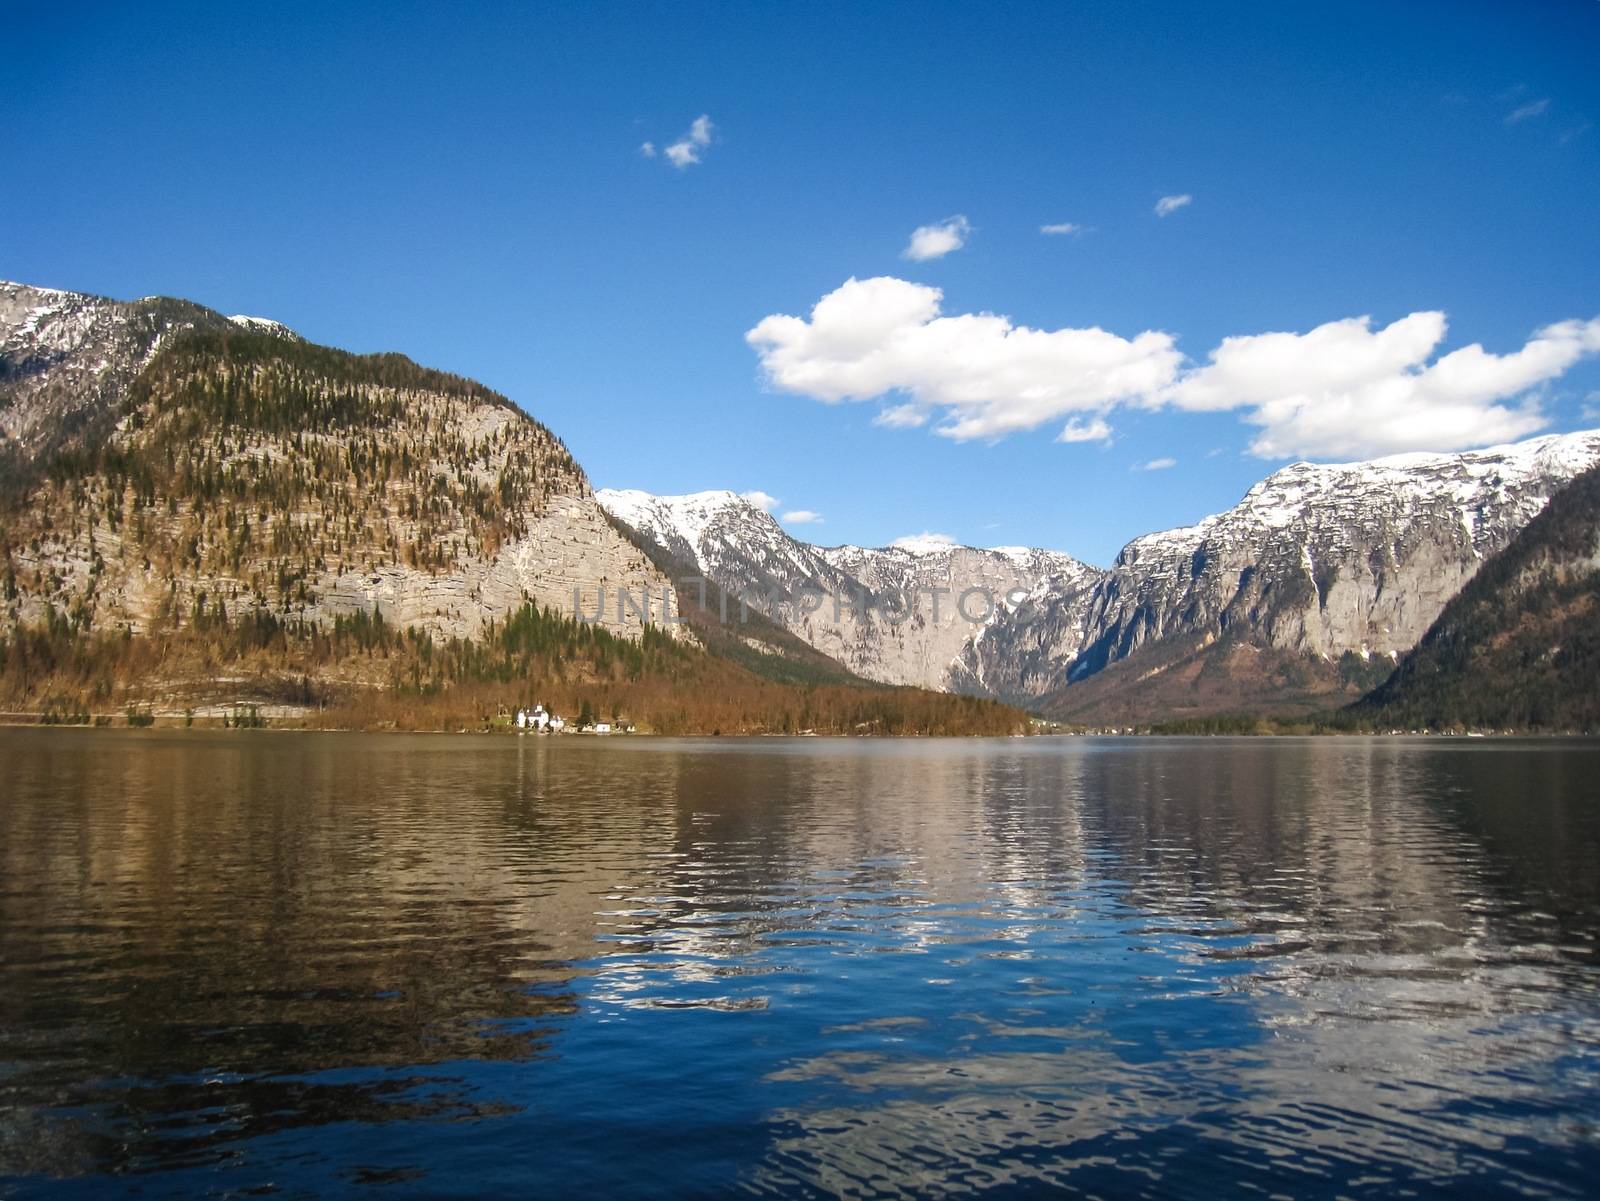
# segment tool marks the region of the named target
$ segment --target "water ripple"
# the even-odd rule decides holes
[[[0,1191],[10,1195],[341,1193],[357,1187],[415,1196],[831,1197],[1034,1196],[1045,1191],[1136,1197],[1469,1195],[1588,1196],[1600,1157],[1600,746],[1582,742],[1454,744],[1386,740],[906,742],[569,740],[0,731],[0,1099]]]

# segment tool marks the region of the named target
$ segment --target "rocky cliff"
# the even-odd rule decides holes
[[[1293,464],[1264,479],[1231,509],[1188,527],[1147,535],[1130,542],[1098,587],[1089,612],[1089,635],[1069,668],[1070,679],[1082,679],[1154,640],[1177,634],[1243,632],[1267,646],[1329,658],[1350,651],[1391,656],[1410,648],[1488,556],[1501,548],[1543,508],[1553,493],[1600,459],[1600,432],[1583,432],[1459,454],[1412,454],[1344,465]]]
[[[1554,492],[1600,459],[1600,432],[1581,432],[1460,454],[1414,454],[1341,465],[1292,464],[1268,476],[1232,508],[1187,527],[1143,536],[1130,542],[1107,571],[1056,552],[1021,548],[978,549],[928,539],[880,549],[813,546],[788,536],[769,515],[729,491],[660,498],[639,492],[602,491],[598,498],[614,515],[730,591],[777,598],[762,610],[810,644],[868,677],[1033,702],[1079,718],[1091,696],[1099,707],[1138,686],[1139,702],[1116,706],[1121,717],[1151,705],[1166,715],[1222,707],[1285,704],[1303,709],[1341,692],[1358,695],[1365,680],[1412,646],[1482,564],[1539,513]],[[971,588],[996,599],[992,613],[973,599],[964,615],[952,601]],[[1126,660],[1129,664],[1088,691],[1077,688]],[[868,596],[867,615],[832,597]],[[901,596],[919,598],[908,618],[894,613]],[[1158,700],[1149,681],[1171,671]],[[934,589],[944,597],[937,621],[930,605]],[[806,589],[828,598],[821,605],[805,600]]]
[[[718,585],[717,608],[731,597],[727,643],[766,659],[786,652],[768,635],[741,637],[739,597],[820,654],[867,679],[1021,700],[1063,716],[1173,715],[1231,707],[1309,706],[1354,691],[1419,640],[1450,599],[1576,475],[1600,462],[1600,431],[1554,436],[1464,454],[1408,455],[1345,465],[1294,464],[1268,476],[1232,508],[1186,527],[1135,538],[1107,571],[1055,551],[1027,548],[973,548],[925,537],[882,548],[818,547],[791,537],[764,511],[728,491],[667,498],[629,491],[595,492],[558,439],[506,400],[471,381],[422,368],[397,355],[356,356],[312,345],[279,324],[158,297],[129,303],[5,283],[0,286],[0,630],[44,623],[138,632],[219,612],[264,614],[309,628],[362,612],[442,636],[472,638],[529,600],[570,613],[574,600],[613,631],[636,635],[659,610],[675,561]],[[796,659],[808,676],[828,666]]]
[[[735,597],[744,596],[750,605],[858,675],[884,682],[1010,696],[1010,688],[992,686],[984,676],[990,661],[969,653],[973,642],[1028,597],[1039,595],[1079,596],[1097,572],[1067,555],[1024,548],[983,549],[956,545],[941,539],[910,539],[888,548],[817,547],[789,536],[770,515],[733,492],[715,491],[679,496],[656,496],[638,491],[602,490],[597,499],[617,518]],[[728,616],[738,621],[736,606]]]
[[[1584,473],[1553,497],[1548,505],[1449,602],[1415,648],[1408,653],[1390,678],[1351,711],[1356,720],[1381,728],[1553,729],[1593,732],[1600,729],[1600,561],[1600,467]]]
[[[360,612],[443,636],[473,637],[530,599],[570,613],[576,589],[587,614],[596,613],[600,589],[659,594],[667,581],[599,508],[584,474],[555,436],[504,398],[470,381],[422,368],[397,355],[358,356],[311,345],[275,322],[225,316],[186,302],[156,299],[128,303],[9,284],[0,286],[0,418],[8,488],[0,520],[0,572],[7,581],[0,628],[64,619],[79,628],[141,631],[211,612],[272,614],[278,620],[315,625]],[[611,599],[601,623],[616,632],[638,634],[641,616]]]

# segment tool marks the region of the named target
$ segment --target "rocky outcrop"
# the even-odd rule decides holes
[[[1341,466],[1294,463],[1253,487],[1236,507],[1192,526],[1139,537],[1128,544],[1090,602],[1087,636],[1068,667],[1068,679],[1081,680],[1155,641],[1187,634],[1235,635],[1274,648],[1330,659],[1347,652],[1393,656],[1410,648],[1488,556],[1507,544],[1565,483],[1600,460],[1600,432],[1583,432],[1459,454],[1412,454]]]
[[[1300,680],[1296,660],[1336,661],[1346,654],[1389,659],[1412,647],[1483,562],[1532,520],[1558,488],[1600,460],[1600,432],[1584,432],[1460,454],[1414,454],[1344,465],[1294,464],[1268,476],[1231,509],[1191,526],[1138,537],[1126,546],[1109,572],[1044,549],[959,547],[934,538],[881,549],[815,547],[788,536],[770,516],[729,491],[674,497],[605,490],[598,497],[612,513],[728,590],[778,598],[762,610],[813,646],[869,678],[995,696],[1015,701],[1047,698],[1153,646],[1196,648],[1242,643],[1274,651],[1274,670],[1261,679],[1287,678],[1301,700],[1338,675],[1322,671],[1310,685]],[[828,597],[864,595],[880,602],[872,614],[796,602],[808,587]],[[963,615],[950,600],[970,588],[996,598],[994,610],[980,617],[976,600]],[[922,598],[908,619],[887,620],[899,594]],[[945,599],[937,621],[928,599],[935,588]],[[1249,696],[1221,688],[1231,703],[1249,704]]]
[[[1452,599],[1415,648],[1384,683],[1352,710],[1354,720],[1380,728],[1600,730],[1600,518],[1600,467],[1584,473],[1564,489]]]
[[[732,492],[714,491],[666,498],[636,491],[602,490],[597,497],[614,516],[729,593],[748,598],[748,603],[818,650],[868,679],[942,689],[1012,695],[997,671],[995,685],[985,678],[993,661],[971,650],[988,630],[1002,628],[1025,599],[1052,596],[1064,607],[1087,597],[1085,585],[1099,573],[1067,555],[1025,548],[974,549],[936,538],[908,539],[890,548],[818,547],[790,537],[769,514]]]
[[[574,602],[613,631],[638,634],[671,582],[658,563],[676,559],[733,597],[726,621],[737,627],[739,598],[818,651],[870,679],[1055,704],[1063,692],[1126,661],[1137,666],[1116,676],[1140,682],[1169,669],[1235,676],[1239,645],[1270,651],[1271,669],[1255,672],[1304,698],[1326,683],[1300,681],[1302,663],[1394,657],[1415,645],[1451,598],[1571,479],[1600,461],[1600,431],[1556,436],[1464,454],[1400,456],[1348,465],[1291,464],[1260,482],[1235,507],[1190,526],[1133,539],[1108,571],[1046,549],[965,547],[929,537],[882,548],[818,547],[790,537],[768,513],[727,491],[668,498],[615,490],[597,494],[556,437],[504,398],[468,381],[420,368],[399,356],[352,356],[310,345],[279,324],[161,298],[123,302],[0,283],[0,575],[0,629],[50,620],[139,631],[217,605],[315,624],[363,611],[447,637],[471,637],[529,599],[570,612]],[[1220,687],[1213,694],[1247,705],[1251,697]],[[638,532],[636,546],[611,521]]]
[[[529,600],[571,614],[575,603],[611,631],[638,636],[644,614],[617,601],[618,594],[661,596],[668,581],[609,521],[577,465],[551,432],[487,389],[386,355],[363,358],[311,346],[281,325],[259,318],[230,318],[184,301],[153,299],[127,303],[6,283],[0,286],[0,423],[14,487],[0,518],[1,629],[59,619],[90,628],[146,631],[160,621],[180,622],[198,609],[320,625],[359,612],[441,636],[471,638]]]

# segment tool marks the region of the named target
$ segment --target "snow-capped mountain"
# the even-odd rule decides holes
[[[791,537],[768,513],[733,492],[717,491],[678,496],[656,496],[639,491],[601,490],[596,497],[611,514],[732,595],[747,595],[754,607],[856,673],[880,681],[966,691],[989,690],[967,662],[968,647],[986,628],[1004,621],[1009,610],[1032,594],[1087,597],[1086,587],[1099,573],[1067,555],[1028,548],[972,548],[933,538],[909,539],[888,548],[818,547]]]
[[[156,296],[125,303],[85,294],[0,281],[0,441],[4,461],[18,462],[45,454],[63,444],[98,416],[110,413],[134,379],[172,338],[191,332],[214,332],[236,327],[301,342],[302,338],[281,323],[258,317],[227,317],[191,302]]]
[[[226,329],[228,319],[201,306],[157,297],[123,304],[99,297],[14,283],[0,283],[0,418],[0,444],[9,463],[21,462],[55,449],[97,416],[109,412],[138,374],[170,338],[183,331]]]
[[[1507,544],[1565,483],[1600,460],[1600,431],[1587,431],[1458,454],[1409,454],[1341,465],[1292,464],[1261,480],[1235,507],[1190,526],[1138,537],[1125,547],[1091,601],[1087,635],[1068,672],[1073,681],[1085,678],[1151,642],[1177,634],[1245,634],[1260,644],[1332,659],[1347,651],[1392,656],[1411,648],[1486,557]]]
[[[770,515],[729,491],[663,498],[640,492],[601,491],[597,499],[614,515],[729,591],[781,598],[763,611],[815,647],[869,678],[1020,699],[1045,697],[1156,644],[1192,635],[1202,646],[1225,638],[1326,662],[1345,654],[1394,656],[1412,647],[1485,558],[1507,544],[1566,482],[1600,461],[1600,430],[1457,454],[1409,454],[1349,465],[1292,464],[1265,478],[1234,507],[1190,526],[1136,537],[1107,572],[1057,552],[1023,548],[979,549],[926,538],[887,548],[817,547],[790,537]],[[856,595],[924,597],[909,620],[887,620],[880,611],[863,619],[848,604],[836,615],[831,597]],[[977,587],[998,602],[982,619],[975,599],[963,616],[950,599]],[[806,608],[792,599],[804,588],[818,589],[831,603]],[[945,598],[937,623],[928,602],[934,588]]]
[[[47,605],[139,629],[176,597],[267,596],[266,534],[256,522],[246,551],[220,511],[176,503],[131,528],[125,482],[97,475],[56,496],[38,468],[62,447],[139,446],[177,419],[181,387],[216,390],[235,375],[226,345],[185,358],[186,335],[232,332],[283,339],[285,362],[265,370],[287,388],[292,357],[359,381],[361,404],[390,406],[404,420],[362,433],[448,485],[449,496],[422,501],[422,474],[338,501],[363,513],[360,532],[311,534],[284,521],[283,538],[297,545],[292,602],[280,598],[282,612],[316,620],[380,606],[386,614],[448,634],[469,634],[529,596],[567,608],[574,586],[593,599],[599,586],[659,594],[666,581],[609,522],[615,519],[842,665],[872,679],[1054,704],[1081,684],[1170,674],[1182,655],[1210,655],[1204,670],[1230,672],[1208,648],[1256,648],[1293,667],[1408,651],[1487,557],[1506,545],[1565,483],[1600,461],[1600,430],[1549,437],[1462,454],[1413,454],[1344,465],[1291,464],[1260,481],[1236,506],[1189,526],[1134,538],[1106,571],[1052,550],[966,547],[928,536],[884,548],[820,547],[790,537],[766,511],[727,491],[666,498],[628,490],[595,494],[553,435],[483,388],[417,368],[412,389],[397,391],[373,363],[323,359],[280,323],[159,297],[127,302],[0,282],[0,479],[24,507],[4,567],[19,584],[0,613],[0,625],[38,620]],[[232,488],[248,464],[340,451],[351,432],[308,428],[296,442],[216,420],[199,442],[174,440],[171,453]],[[349,481],[305,476],[320,506]],[[53,529],[49,505],[82,507],[81,520]],[[607,625],[637,629],[637,618],[607,608]],[[271,590],[284,591],[281,553]]]

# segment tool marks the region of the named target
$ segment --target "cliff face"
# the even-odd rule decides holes
[[[1099,570],[1059,552],[1023,547],[981,548],[913,542],[908,546],[871,549],[844,547],[823,551],[834,564],[847,568],[854,577],[891,593],[930,595],[935,588],[945,590],[939,620],[885,625],[879,669],[888,675],[909,662],[926,666],[928,686],[1011,699],[1027,699],[1030,661],[1024,639],[1052,636],[1043,626],[1024,624],[1035,606],[1051,603],[1063,629],[1070,629],[1081,618]]]
[[[592,491],[582,471],[550,431],[486,388],[391,355],[355,356],[315,346],[278,324],[157,297],[129,303],[0,283],[0,630],[64,620],[79,629],[144,631],[219,613],[259,613],[310,628],[361,612],[446,637],[474,638],[529,599],[570,614],[575,602],[614,633],[640,634],[644,616],[618,596],[659,598],[672,582],[659,564],[675,559],[735,597],[727,643],[768,659],[780,650],[738,627],[737,596],[819,653],[867,679],[1000,697],[1087,721],[1112,710],[1128,720],[1237,708],[1312,707],[1369,686],[1373,672],[1413,646],[1484,562],[1531,522],[1560,487],[1600,461],[1600,431],[1556,436],[1466,454],[1408,455],[1349,465],[1294,464],[1267,477],[1226,513],[1131,541],[1107,571],[1045,549],[964,547],[930,537],[884,548],[816,547],[788,536],[767,513],[730,492],[671,497]]]
[[[1584,432],[1462,454],[1400,456],[1349,465],[1294,464],[1258,483],[1236,507],[1190,527],[1144,536],[1127,545],[1091,602],[1089,634],[1069,670],[1069,679],[1081,680],[1152,641],[1178,634],[1234,634],[1280,649],[1333,659],[1346,651],[1392,656],[1413,646],[1448,601],[1488,556],[1508,543],[1567,481],[1600,460],[1600,433]]]
[[[1157,717],[1228,707],[1312,707],[1340,693],[1355,696],[1372,670],[1340,661],[1387,662],[1412,646],[1490,554],[1508,543],[1567,481],[1600,460],[1600,433],[1588,431],[1462,454],[1410,455],[1345,465],[1293,464],[1259,482],[1235,507],[1191,526],[1135,538],[1107,572],[1054,552],[1021,548],[979,549],[929,539],[881,549],[815,547],[792,538],[762,511],[728,491],[661,498],[638,492],[602,492],[599,499],[613,514],[729,590],[777,599],[762,610],[803,640],[869,678],[1042,703],[1050,711],[1090,719],[1086,701],[1130,721],[1147,702]],[[984,617],[976,600],[964,616],[953,602],[967,589],[980,589],[1000,603]],[[831,597],[860,594],[885,603],[864,617],[848,604],[836,613]],[[921,598],[908,620],[883,616],[901,594]],[[1163,681],[1158,699],[1148,681],[1170,671],[1191,684]],[[818,607],[795,600],[806,588],[830,598]],[[1128,666],[1086,691],[1079,687],[1126,660]],[[937,622],[929,599],[934,588],[944,596]]]
[[[1594,731],[1600,727],[1600,546],[1600,470],[1587,471],[1553,497],[1548,505],[1455,596],[1387,681],[1352,709],[1356,716],[1375,725],[1408,728],[1532,728]]]
[[[80,436],[113,411],[130,385],[163,345],[188,332],[217,332],[234,326],[223,315],[179,299],[151,298],[124,303],[81,294],[0,281],[0,466],[13,475]]]
[[[65,619],[82,628],[144,631],[161,622],[180,623],[197,612],[262,612],[287,621],[320,625],[360,611],[443,636],[472,637],[530,599],[570,613],[576,589],[586,614],[596,613],[599,589],[661,592],[666,580],[608,521],[580,469],[554,435],[503,398],[469,381],[418,367],[398,355],[355,356],[311,345],[281,326],[255,318],[229,318],[181,301],[118,302],[6,284],[0,294],[0,420],[11,488],[0,514],[1,571],[8,582],[0,626]],[[616,633],[639,634],[640,616],[609,602],[601,622]]]
[[[1023,548],[981,549],[950,544],[940,539],[913,540],[888,548],[817,547],[790,537],[769,514],[732,492],[714,491],[666,498],[636,491],[602,490],[597,497],[616,518],[734,596],[746,595],[752,606],[818,650],[867,679],[949,690],[1011,695],[1004,687],[992,688],[980,675],[989,664],[965,658],[973,641],[987,629],[1002,623],[1023,597],[1047,591],[1064,596],[1076,595],[1098,573],[1066,555]]]

